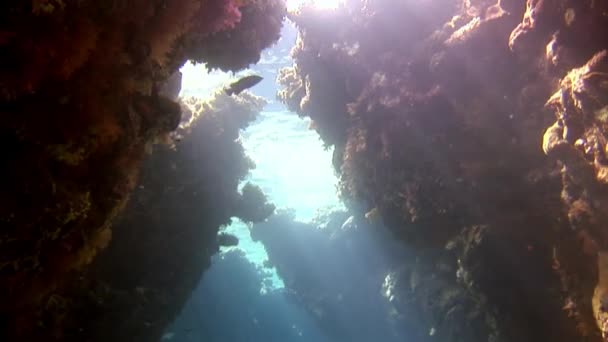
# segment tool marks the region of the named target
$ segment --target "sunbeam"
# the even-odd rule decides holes
[[[318,9],[335,9],[339,7],[343,2],[343,0],[287,0],[286,3],[287,9],[291,12],[296,10],[302,6],[306,5],[310,5]]]

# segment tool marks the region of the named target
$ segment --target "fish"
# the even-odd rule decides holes
[[[230,96],[234,94],[238,95],[243,91],[250,88],[254,86],[263,80],[263,77],[256,75],[250,75],[242,78],[237,81],[232,83],[225,89],[225,93]]]
[[[354,216],[351,216],[342,224],[341,229],[341,230],[345,231],[356,227],[355,219]]]
[[[378,208],[376,207],[375,207],[365,214],[365,217],[368,221],[373,222],[374,222],[380,219],[380,212]]]

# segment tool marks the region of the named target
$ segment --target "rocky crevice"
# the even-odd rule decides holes
[[[85,331],[87,322],[80,321],[73,309],[91,302],[91,298],[79,297],[81,274],[92,270],[91,264],[115,237],[111,255],[124,243],[142,244],[140,252],[157,246],[150,242],[162,238],[167,230],[141,232],[141,242],[133,234],[144,227],[121,228],[116,233],[113,222],[128,204],[132,193],[138,184],[142,162],[152,145],[168,140],[170,132],[179,126],[182,109],[162,86],[187,60],[210,61],[210,67],[228,70],[239,70],[258,60],[262,49],[277,40],[285,10],[281,1],[209,1],[189,0],[167,1],[109,1],[34,0],[30,1],[5,1],[0,8],[0,137],[3,160],[1,170],[3,182],[0,200],[0,338],[4,340],[65,340],[68,327]],[[206,254],[196,261],[200,272],[214,250],[215,237],[210,233],[236,213],[232,201],[238,179],[245,172],[236,154],[232,172],[227,174],[221,190],[227,196],[214,205],[222,209],[216,216],[210,215],[206,230],[197,241]],[[105,273],[113,282],[139,278],[140,267],[151,266],[136,256],[117,254],[122,260],[104,261],[117,267],[117,273]],[[179,299],[168,296],[162,300],[178,304],[194,285],[194,277],[174,281],[185,288]],[[104,323],[116,323],[138,308],[127,307]],[[98,322],[98,331],[111,332],[115,325]],[[124,294],[112,299],[128,306],[130,297]],[[203,182],[223,184],[214,177]],[[164,320],[175,312],[174,308],[167,312]],[[173,250],[162,251],[170,258]],[[180,227],[176,227],[175,236],[180,236]]]
[[[472,1],[398,2],[377,0],[363,3],[346,1],[345,12],[319,13],[307,8],[293,16],[302,33],[294,52],[295,66],[282,71],[283,91],[279,94],[291,109],[314,120],[315,126],[326,143],[337,146],[334,163],[341,172],[342,195],[351,207],[369,216],[379,216],[398,238],[418,247],[425,265],[406,266],[400,279],[445,279],[435,292],[413,291],[402,283],[403,298],[413,298],[438,339],[448,341],[537,341],[602,340],[591,306],[597,275],[597,251],[604,249],[603,206],[605,187],[602,183],[604,145],[602,117],[605,93],[603,63],[606,45],[603,33],[607,23],[605,4],[595,1]],[[444,258],[458,270],[445,272],[436,264]],[[431,301],[436,297],[451,296],[452,301]]]

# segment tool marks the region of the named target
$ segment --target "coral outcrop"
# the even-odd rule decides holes
[[[165,1],[111,1],[33,0],[3,2],[0,9],[0,138],[3,154],[0,210],[0,340],[28,340],[62,338],[63,316],[58,314],[47,323],[47,312],[67,311],[71,304],[56,294],[75,286],[71,274],[87,271],[98,253],[107,247],[116,231],[112,229],[112,222],[125,206],[138,181],[140,167],[146,151],[154,143],[164,139],[180,122],[181,106],[173,100],[179,87],[166,81],[186,60],[212,61],[219,56],[241,53],[230,37],[256,36],[249,47],[242,46],[246,59],[225,61],[223,69],[238,70],[257,59],[261,50],[276,40],[284,10],[282,1],[211,1],[189,0]],[[218,218],[209,217],[209,224],[226,222],[233,209],[218,201]],[[144,254],[144,240],[156,238],[142,231],[140,252]],[[196,53],[204,45],[213,43],[203,56]],[[235,185],[236,178],[221,183],[226,187]],[[242,165],[231,176],[241,175],[246,167]],[[228,197],[234,189],[221,188]],[[140,261],[133,255],[134,266]]]
[[[607,188],[605,184],[606,38],[606,2],[593,1],[485,1],[406,1],[376,0],[362,2],[349,0],[337,11],[320,11],[308,6],[291,16],[301,31],[294,51],[295,66],[282,70],[279,80],[285,87],[278,95],[292,110],[310,118],[326,144],[335,146],[334,165],[341,174],[341,194],[353,209],[381,219],[397,237],[418,249],[421,262],[413,264],[406,260],[394,284],[401,298],[417,305],[434,337],[442,341],[600,341],[606,321],[603,305],[592,309],[592,298],[598,279],[597,252],[607,248],[605,222]],[[418,290],[410,291],[414,281]]]
[[[140,179],[127,206],[111,230],[107,230],[98,249],[103,250],[96,259],[90,254],[87,267],[68,276],[69,284],[42,298],[45,306],[38,310],[38,328],[33,330],[36,339],[47,340],[50,332],[60,340],[116,341],[144,341],[159,340],[164,330],[180,311],[205,270],[209,267],[211,256],[219,251],[218,227],[229,224],[232,215],[240,216],[249,221],[262,220],[272,213],[274,207],[266,202],[264,196],[258,188],[248,183],[239,194],[238,185],[252,166],[237,138],[239,130],[254,120],[266,101],[249,93],[236,97],[226,96],[221,90],[208,100],[189,98],[182,101],[184,120],[172,136],[180,141],[157,146],[152,154],[144,161]],[[107,247],[110,237],[114,240]]]
[[[381,221],[417,255],[388,270],[383,283],[401,325],[412,327],[421,341],[599,341],[608,339],[608,296],[607,281],[608,137],[608,2],[595,0],[348,0],[336,11],[306,7],[291,16],[301,31],[293,54],[295,65],[280,72],[281,98],[291,109],[308,118],[326,144],[335,146],[334,165],[341,175],[341,195],[358,217]],[[260,100],[246,93],[239,97],[218,96],[208,103],[190,99],[178,104],[179,67],[187,61],[205,62],[211,69],[238,70],[258,61],[262,49],[277,40],[285,10],[281,0],[107,0],[5,0],[0,6],[0,134],[2,190],[0,197],[0,339],[11,341],[158,341],[165,327],[185,301],[218,246],[217,229],[234,215],[253,222],[265,219],[273,210],[253,184],[236,190],[250,165],[235,138],[261,107]],[[146,159],[154,144],[180,140],[173,149],[164,145]],[[307,288],[294,285],[304,297]]]
[[[263,220],[274,210],[257,187],[248,184],[238,193],[238,185],[253,165],[237,140],[239,130],[252,122],[265,104],[264,100],[249,93],[244,93],[238,97],[226,96],[221,90],[208,100],[189,98],[183,100],[184,121],[173,136],[181,138],[174,146],[160,145],[144,162],[141,179],[127,207],[114,227],[113,241],[99,256],[86,271],[78,274],[78,287],[57,295],[71,299],[74,307],[63,313],[71,318],[73,325],[65,335],[71,340],[120,341],[148,341],[159,340],[164,330],[180,311],[210,263],[211,256],[218,252],[221,236],[217,234],[220,226],[229,224],[232,216],[238,216],[247,221]],[[59,313],[50,309],[47,313],[51,325]]]
[[[227,250],[213,257],[211,266],[205,273],[203,278],[179,317],[166,332],[165,339],[177,341],[272,341],[293,342],[302,341],[331,342],[324,337],[306,311],[302,309],[293,292],[276,289],[269,291],[272,281],[272,272],[266,268],[251,262],[242,250],[238,249]],[[237,329],[234,322],[238,322]]]
[[[420,324],[414,324],[402,318],[416,314],[409,305],[397,302],[390,284],[392,271],[400,268],[402,260],[415,257],[414,253],[409,253],[405,247],[396,242],[385,228],[368,222],[365,218],[348,217],[348,213],[340,211],[323,214],[310,223],[297,222],[289,212],[281,211],[264,222],[253,225],[251,230],[253,238],[262,242],[268,252],[269,264],[275,267],[289,292],[296,296],[298,303],[304,307],[330,341],[366,341],[379,340],[388,342],[409,339],[421,342],[428,333],[428,328]]]

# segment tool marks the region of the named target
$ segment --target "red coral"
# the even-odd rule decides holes
[[[190,35],[185,43],[185,55],[193,61],[206,63],[209,68],[219,68],[226,71],[243,69],[259,60],[261,51],[279,39],[279,35],[285,13],[285,6],[282,0],[259,0],[238,8],[237,2],[233,2],[209,4],[212,10],[201,13],[199,26],[193,30],[194,34]],[[223,14],[220,16],[213,16],[218,12]]]
[[[237,5],[232,1],[226,1],[225,4],[222,15],[218,19],[217,21],[213,23],[211,30],[212,34],[226,29],[233,29],[236,25],[241,19],[241,13]]]

